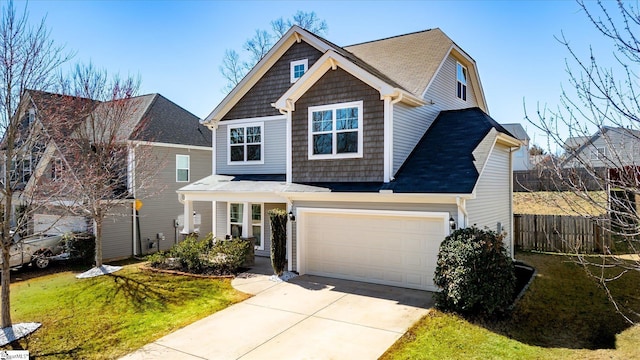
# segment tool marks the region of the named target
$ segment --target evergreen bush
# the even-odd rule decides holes
[[[276,275],[280,276],[284,271],[286,263],[286,233],[287,235],[286,227],[288,215],[284,209],[273,209],[268,212],[270,217],[271,231],[271,261],[273,269]]]
[[[435,285],[443,290],[435,295],[436,307],[446,311],[453,311],[463,314],[485,316],[499,315],[506,312],[513,300],[516,279],[513,262],[506,249],[503,242],[504,235],[491,231],[471,227],[456,230],[445,239],[440,246],[434,280]]]

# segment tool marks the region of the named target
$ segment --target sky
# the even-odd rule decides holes
[[[224,97],[223,87],[226,83],[219,70],[225,51],[230,48],[241,52],[242,44],[258,29],[269,29],[271,21],[281,17],[288,18],[297,11],[313,11],[329,25],[324,37],[337,45],[343,46],[433,28],[440,28],[476,61],[491,116],[500,123],[522,123],[534,143],[546,144],[546,137],[524,119],[525,107],[530,115],[535,113],[537,107],[557,108],[562,88],[569,86],[566,64],[569,54],[556,38],[564,34],[579,53],[586,54],[590,46],[604,53],[611,52],[575,1],[565,0],[511,1],[268,1],[77,1],[33,0],[27,3],[16,0],[19,10],[26,4],[31,22],[35,23],[44,17],[54,41],[75,52],[75,57],[66,66],[90,62],[112,74],[139,76],[142,82],[141,94],[159,93],[201,118],[206,117]]]

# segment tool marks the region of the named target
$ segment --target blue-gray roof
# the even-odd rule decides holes
[[[394,180],[386,186],[396,193],[471,193],[478,179],[479,174],[474,164],[473,152],[478,145],[493,128],[500,132],[513,137],[509,132],[478,107],[465,109],[445,111],[441,112],[397,173]]]

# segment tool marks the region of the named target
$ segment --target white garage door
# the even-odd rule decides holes
[[[298,209],[299,218],[300,270],[303,273],[426,290],[436,290],[433,284],[433,279],[439,246],[447,233],[448,213],[441,213],[374,211],[362,211],[346,210],[340,213],[334,210],[320,211],[316,209]]]

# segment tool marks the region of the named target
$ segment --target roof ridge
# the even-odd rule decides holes
[[[405,36],[413,35],[415,34],[427,32],[435,30],[440,30],[442,29],[435,27],[437,28],[433,28],[422,30],[416,31],[408,33],[395,35],[383,38],[372,40],[362,42],[344,46],[345,48],[354,46],[372,43],[382,41],[388,40]]]

